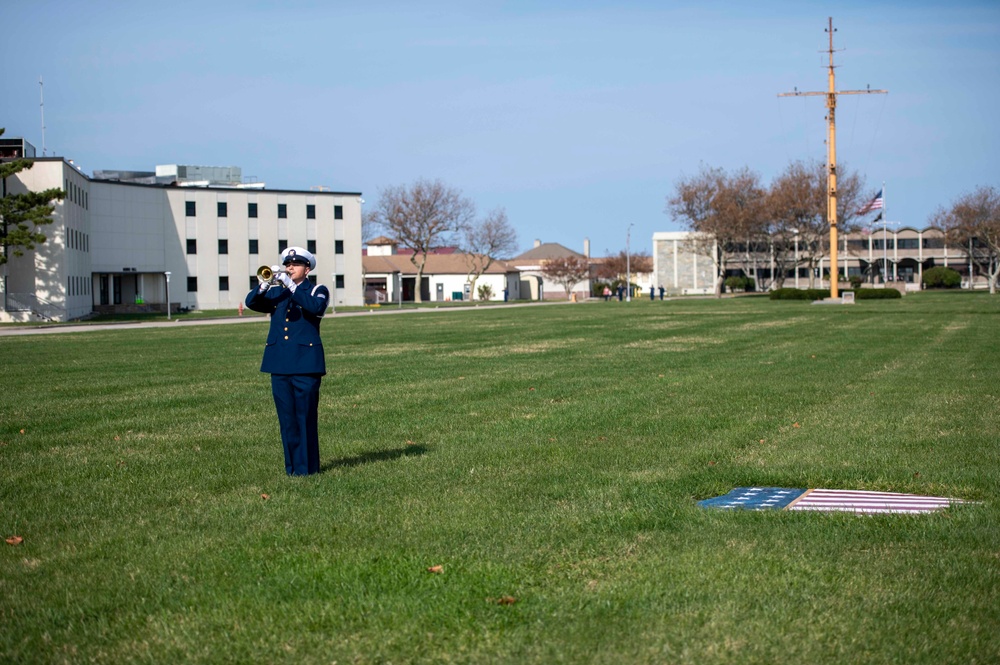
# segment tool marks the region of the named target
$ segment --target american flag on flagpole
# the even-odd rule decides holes
[[[859,210],[857,214],[866,214],[874,210],[882,209],[884,204],[883,190],[880,190],[873,199]]]
[[[727,494],[698,502],[699,507],[729,509],[846,512],[862,514],[886,513],[905,514],[927,513],[947,508],[952,505],[968,503],[960,499],[888,492],[816,489],[798,489],[767,487],[739,487]]]

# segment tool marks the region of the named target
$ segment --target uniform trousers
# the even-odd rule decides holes
[[[290,475],[307,475],[319,472],[318,414],[319,393],[322,375],[297,375],[272,374],[271,379],[273,395],[278,417],[285,460],[286,472]]]

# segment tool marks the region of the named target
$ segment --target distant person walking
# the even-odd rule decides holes
[[[664,298],[664,294],[665,290],[663,286],[661,284],[659,287],[659,299],[662,301]]]
[[[609,301],[610,298],[612,294],[610,287],[606,285],[603,290],[603,294],[605,302]]]
[[[649,293],[650,299],[651,301],[655,300],[655,290],[653,285],[651,285],[650,288]]]
[[[620,303],[623,299],[624,290],[624,286],[620,285],[617,288],[617,294],[618,300]]]

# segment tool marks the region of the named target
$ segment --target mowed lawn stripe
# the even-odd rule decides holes
[[[9,388],[0,399],[0,528],[25,541],[0,548],[0,660],[17,662],[437,662],[770,663],[791,658],[812,662],[987,662],[1000,658],[1000,512],[997,508],[1000,416],[1000,301],[983,294],[922,293],[842,307],[748,298],[616,303],[328,318],[322,329],[330,367],[320,406],[322,474],[308,478],[285,478],[268,378],[258,372],[265,324],[117,331],[0,338]],[[724,513],[698,509],[695,501],[752,484],[910,492],[980,501],[927,516]]]

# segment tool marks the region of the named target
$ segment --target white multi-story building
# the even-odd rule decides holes
[[[52,224],[40,228],[48,240],[20,257],[9,256],[0,281],[0,321],[73,320],[99,313],[159,311],[186,309],[236,309],[256,280],[258,266],[278,263],[281,250],[288,246],[303,246],[317,256],[317,268],[309,277],[330,287],[333,307],[363,305],[363,281],[361,261],[361,193],[267,189],[257,182],[251,185],[191,183],[179,178],[168,184],[144,184],[141,178],[102,180],[91,178],[62,158],[35,158],[33,167],[8,178],[4,184],[6,195],[59,187],[67,193],[63,201],[56,204]]]

